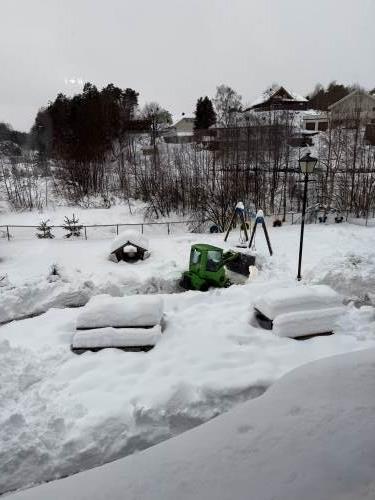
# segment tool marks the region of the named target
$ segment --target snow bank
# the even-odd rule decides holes
[[[106,295],[100,295],[92,298],[77,317],[76,329],[81,329],[111,327],[144,327],[153,326],[160,323],[163,315],[163,301],[159,296],[139,295],[124,297],[113,297]]]
[[[74,335],[72,342],[72,349],[81,349],[115,347],[153,346],[157,343],[161,336],[161,328],[159,324],[150,328],[111,328],[111,327],[77,331]]]
[[[332,307],[327,309],[312,310],[306,311],[306,310],[278,315],[273,322],[273,333],[281,337],[297,338],[307,335],[333,332],[338,319],[345,314],[345,307]]]
[[[374,408],[375,380],[374,349],[367,351],[325,359],[297,369],[280,380],[262,397],[241,405],[232,411],[195,429],[141,453],[77,475],[18,493],[11,497],[15,500],[64,500],[68,498],[98,500],[105,498],[116,500],[128,499],[157,500],[219,500],[253,498],[257,500],[373,500],[375,488],[373,468],[375,449],[375,431]]]
[[[255,299],[254,307],[269,319],[274,320],[278,315],[293,312],[308,310],[316,310],[340,305],[342,301],[341,297],[327,285],[305,286],[302,285],[291,288],[282,288],[268,292],[260,297]]]

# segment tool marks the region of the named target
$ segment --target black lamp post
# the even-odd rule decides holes
[[[298,269],[297,280],[301,280],[301,270],[302,256],[303,246],[304,228],[306,207],[307,197],[308,175],[313,173],[315,167],[318,159],[311,156],[310,153],[306,153],[304,156],[299,159],[299,164],[301,172],[304,174],[304,188],[303,203],[301,225],[299,253]]]

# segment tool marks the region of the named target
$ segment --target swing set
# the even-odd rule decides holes
[[[263,210],[258,210],[252,230],[250,240],[248,234],[247,227],[247,223],[245,219],[245,210],[243,202],[238,202],[235,208],[228,227],[224,240],[226,242],[228,238],[230,231],[235,227],[237,222],[240,221],[240,244],[239,246],[245,248],[250,248],[255,251],[255,241],[256,231],[259,224],[262,226],[265,237],[270,255],[272,256],[273,252],[269,236],[265,222]],[[246,244],[249,239],[249,244]]]

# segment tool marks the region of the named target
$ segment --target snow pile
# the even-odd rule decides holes
[[[38,278],[40,279],[31,280],[18,287],[10,285],[0,288],[0,324],[4,323],[17,319],[34,316],[42,313],[53,307],[78,307],[84,305],[95,292],[95,285],[89,280],[84,280],[76,279],[69,281],[58,278],[52,281],[47,278]]]
[[[359,299],[365,302],[369,296],[375,292],[375,254],[372,250],[364,248],[360,251],[357,249],[351,252],[345,252],[330,258],[326,258],[317,268],[313,270],[315,280],[318,280],[331,286],[341,293],[354,300]],[[375,232],[369,229],[370,234]]]
[[[102,348],[109,347],[125,347],[148,346],[154,346],[161,337],[161,325],[157,325],[150,328],[112,328],[110,327],[87,330],[77,331],[74,336],[72,342],[72,349],[78,349]]]
[[[143,452],[102,467],[16,494],[13,500],[63,500],[67,498],[101,500],[108,497],[112,500],[128,499],[157,500],[184,500],[197,499],[214,500],[255,498],[259,500],[275,499],[280,500],[370,500],[374,499],[375,483],[373,471],[375,423],[374,416],[375,372],[374,358],[375,350],[330,358],[307,365],[292,372],[279,381],[262,397],[244,404],[214,420],[182,435]]]
[[[339,306],[342,302],[342,298],[331,288],[325,285],[305,286],[302,285],[291,288],[282,288],[268,292],[260,297],[255,299],[254,307],[271,320],[282,314],[308,310],[315,310],[331,307]]]
[[[149,295],[138,295],[126,297],[114,297],[103,295],[93,297],[80,313],[77,318],[77,329],[99,328],[106,327],[145,327],[160,324],[163,313],[163,301],[161,297]]]
[[[308,335],[326,333],[334,331],[335,325],[339,317],[345,313],[345,309],[342,307],[330,307],[330,308],[315,310],[301,310],[301,311],[282,314],[276,317],[273,323],[273,333],[281,337],[285,337],[296,338]]]

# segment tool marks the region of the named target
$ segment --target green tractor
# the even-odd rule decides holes
[[[250,255],[231,251],[224,252],[223,249],[207,244],[196,244],[191,247],[189,267],[189,271],[184,272],[179,285],[186,289],[193,290],[207,291],[210,286],[215,287],[227,287],[232,284],[226,275],[225,266],[232,271],[236,272],[245,276],[249,276],[249,267],[255,265],[255,257]]]

